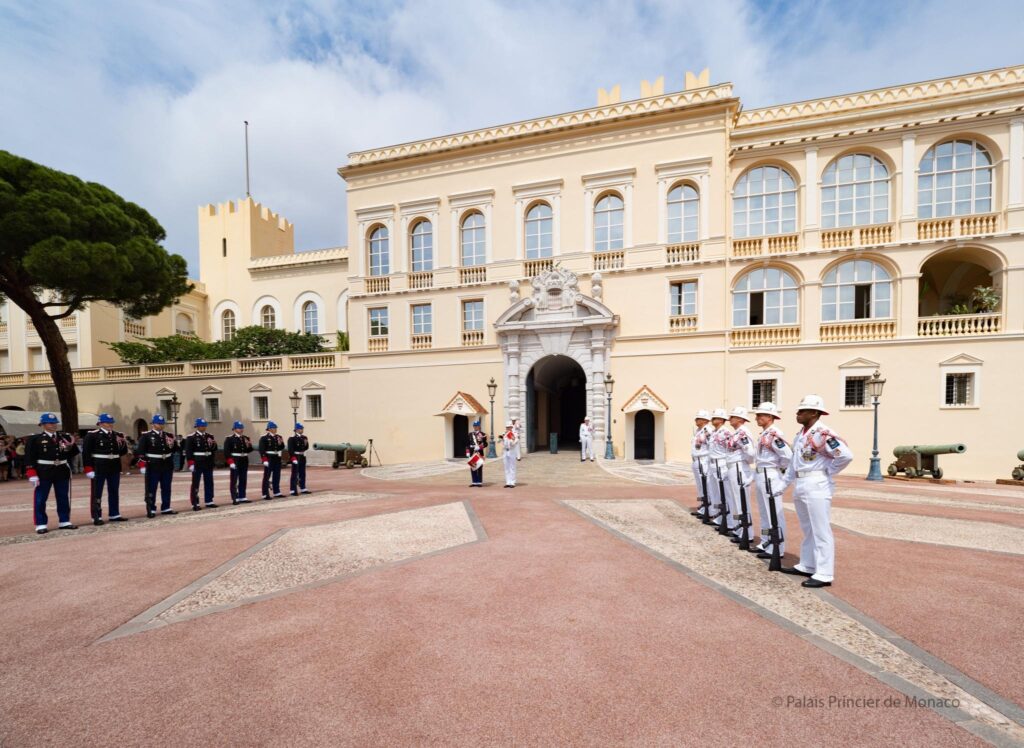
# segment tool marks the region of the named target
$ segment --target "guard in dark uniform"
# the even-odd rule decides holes
[[[174,469],[174,456],[178,449],[175,436],[164,431],[165,419],[157,413],[151,420],[152,428],[140,436],[135,452],[139,459],[140,472],[145,476],[145,498],[147,509],[147,517],[152,518],[156,516],[156,492],[159,485],[161,495],[161,514],[172,515],[178,513],[171,506],[171,492]]]
[[[277,423],[268,420],[267,427],[267,433],[260,438],[258,447],[264,470],[262,481],[262,500],[282,497],[283,495],[280,491],[281,463],[282,453],[285,446],[283,438],[277,434]],[[269,495],[272,487],[273,496]]]
[[[40,418],[41,433],[35,434],[28,438],[25,451],[26,475],[34,489],[34,518],[36,533],[43,534],[47,532],[48,519],[45,509],[51,487],[55,494],[58,517],[58,529],[74,530],[78,528],[70,520],[70,492],[71,470],[68,460],[79,452],[71,435],[58,430],[59,419],[54,413],[43,413]]]
[[[203,483],[205,508],[217,508],[213,500],[214,496],[213,468],[214,464],[214,456],[218,448],[216,440],[212,435],[207,433],[207,421],[202,418],[197,418],[194,423],[196,430],[185,438],[185,455],[191,476],[190,499],[193,511],[201,511],[198,492],[201,478]]]
[[[483,465],[484,455],[488,445],[487,435],[481,431],[481,422],[477,419],[473,424],[468,436],[467,457],[471,459],[475,457],[479,458],[475,467],[471,467],[471,482],[470,487],[483,487]]]
[[[84,472],[90,480],[90,509],[94,525],[103,525],[102,512],[102,498],[105,485],[107,490],[108,510],[108,519],[112,522],[128,521],[119,514],[119,487],[121,472],[121,457],[129,452],[125,434],[111,429],[116,420],[108,413],[101,413],[98,419],[97,429],[88,432],[84,438],[82,448]]]
[[[290,495],[297,496],[300,491],[304,494],[311,493],[306,488],[306,452],[309,448],[309,440],[304,434],[304,426],[300,423],[296,423],[294,428],[295,434],[287,439],[287,448],[291,464],[290,489]]]
[[[234,421],[232,428],[232,434],[227,437],[224,443],[224,454],[230,471],[229,487],[232,504],[250,503],[246,496],[247,478],[249,463],[249,455],[253,450],[252,442],[248,436],[244,435],[244,426],[242,422]]]

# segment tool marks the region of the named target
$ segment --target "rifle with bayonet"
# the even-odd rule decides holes
[[[764,468],[764,472],[765,484],[769,509],[770,526],[769,533],[769,541],[772,546],[768,570],[771,571],[778,571],[782,569],[780,545],[783,541],[782,533],[779,526],[777,513],[771,481],[768,475],[767,468]]]

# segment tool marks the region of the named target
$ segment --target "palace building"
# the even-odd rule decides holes
[[[1007,477],[1024,442],[1012,434],[1022,408],[1010,398],[1024,335],[1024,66],[745,111],[730,86],[688,74],[685,90],[668,93],[648,84],[640,100],[618,101],[616,87],[594,108],[351,154],[339,173],[348,186],[348,247],[295,253],[292,225],[250,200],[200,208],[200,292],[183,301],[198,310],[192,329],[216,338],[251,323],[317,332],[332,344],[346,331],[350,350],[303,356],[129,367],[83,360],[77,373],[82,410],[118,412],[122,428],[177,394],[187,419],[216,408],[218,420],[287,421],[293,391],[313,441],[374,441],[387,463],[460,457],[472,417],[492,418],[488,382],[497,384],[492,416],[498,430],[510,416],[525,420],[530,449],[574,446],[580,420],[590,415],[602,450],[608,428],[617,459],[687,460],[695,409],[777,402],[792,436],[794,407],[803,394],[816,391],[832,409],[827,421],[850,442],[865,473],[870,455],[873,411],[865,382],[878,369],[887,381],[879,410],[883,468],[896,444],[965,442],[968,452],[944,461],[947,476],[979,479]],[[13,366],[0,376],[2,405],[37,409],[56,405],[43,371],[19,371]],[[10,331],[8,362],[27,361],[23,342]]]

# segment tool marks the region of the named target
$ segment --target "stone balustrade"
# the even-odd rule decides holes
[[[864,319],[822,323],[819,330],[821,342],[853,342],[894,339],[896,335],[896,321],[892,319]]]
[[[415,334],[411,336],[411,350],[421,350],[430,349],[432,346],[432,334]]]
[[[697,243],[671,244],[666,246],[665,250],[666,254],[666,264],[671,265],[699,261],[701,246],[699,242]]]
[[[554,266],[554,260],[550,258],[543,258],[539,259],[526,260],[524,263],[524,278],[533,278],[550,269]]]
[[[482,265],[478,266],[463,267],[459,269],[459,279],[461,284],[478,283],[487,282],[487,267]]]
[[[730,344],[734,347],[758,347],[796,344],[800,342],[801,331],[799,326],[751,326],[753,327],[740,328],[730,331]]]
[[[917,239],[922,240],[930,240],[983,235],[999,232],[999,214],[993,213],[956,217],[949,217],[917,221]]]
[[[366,293],[382,293],[390,291],[390,276],[373,276],[365,279],[364,286]]]
[[[408,279],[408,285],[410,289],[425,289],[433,287],[433,271],[417,271],[409,274]]]
[[[461,337],[462,345],[468,347],[484,345],[484,330],[464,330]]]
[[[605,271],[619,269],[623,268],[625,264],[625,252],[621,250],[616,250],[612,251],[607,251],[593,254],[593,269],[596,271]]]
[[[389,339],[385,336],[380,337],[370,337],[368,340],[368,352],[385,352],[389,350]]]
[[[697,315],[674,315],[669,318],[669,332],[675,333],[693,332],[697,330],[698,323],[698,319]]]
[[[981,314],[947,315],[918,318],[917,337],[953,337],[995,334],[1001,331],[1002,314],[998,313]]]

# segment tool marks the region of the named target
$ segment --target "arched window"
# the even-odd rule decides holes
[[[461,251],[462,266],[469,266],[482,265],[486,263],[486,247],[485,222],[482,214],[474,211],[465,217],[460,227]]]
[[[918,175],[918,218],[924,219],[976,213],[986,213],[992,211],[992,194],[993,172],[991,158],[986,149],[976,141],[966,140],[955,140],[940,144],[927,151],[919,166]]]
[[[752,169],[745,173],[735,185],[733,201],[733,222],[734,236],[740,238],[791,233],[796,231],[796,202],[797,190],[795,181],[787,171],[777,166],[769,165]]]
[[[623,249],[624,204],[622,199],[618,194],[610,193],[600,198],[594,206],[594,252],[600,252]]]
[[[180,313],[176,315],[175,322],[176,333],[179,335],[190,335],[194,334],[194,327],[192,318],[186,314]]]
[[[306,301],[302,306],[303,332],[309,334],[319,334],[318,323],[318,309],[317,304],[313,301]]]
[[[797,323],[798,302],[798,289],[796,281],[789,273],[779,269],[770,267],[752,270],[743,276],[736,285],[733,295],[733,323],[734,327],[769,325],[785,325]]]
[[[276,327],[276,313],[274,308],[271,304],[266,304],[261,308],[260,317],[260,322],[263,328],[272,329]]]
[[[698,239],[698,221],[699,195],[696,189],[688,184],[678,184],[669,191],[667,199],[667,243],[692,242]]]
[[[236,316],[233,310],[227,309],[222,312],[221,319],[221,336],[224,341],[231,340],[234,336],[237,325]]]
[[[432,225],[429,220],[419,220],[413,227],[410,235],[411,241],[411,271],[416,272],[433,270],[433,244]]]
[[[869,154],[858,153],[844,156],[832,162],[823,173],[821,199],[821,224],[824,229],[885,223],[889,221],[889,176],[887,168],[878,158]]]
[[[379,226],[370,233],[369,242],[370,276],[377,276],[388,275],[390,270],[389,234],[387,227]]]
[[[551,207],[545,203],[537,203],[528,210],[525,221],[525,253],[527,259],[535,259],[552,257],[553,251],[553,213]]]
[[[866,260],[851,260],[838,265],[824,276],[822,287],[822,321],[832,321],[891,317],[892,296],[890,275],[880,264]]]

